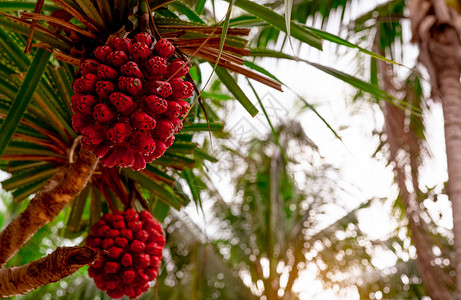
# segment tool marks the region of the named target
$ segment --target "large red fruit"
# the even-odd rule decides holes
[[[123,212],[119,211],[103,215],[101,219],[93,225],[92,229],[86,240],[88,246],[97,250],[105,250],[109,252],[88,268],[89,276],[93,278],[98,288],[106,292],[108,296],[117,299],[126,295],[131,298],[136,298],[149,289],[148,283],[158,277],[158,269],[161,263],[162,253],[165,241],[159,222],[153,218],[151,214],[146,211],[138,213],[131,208]]]
[[[181,78],[188,73],[189,67],[185,60],[173,57],[176,49],[173,44],[165,39],[157,41],[147,33],[139,33],[133,39],[116,37],[109,40],[106,45],[97,47],[91,55],[80,65],[80,76],[73,83],[74,93],[71,100],[71,107],[75,114],[71,121],[76,132],[83,135],[82,144],[100,158],[101,163],[107,167],[129,167],[135,170],[142,170],[149,163],[163,155],[175,140],[174,135],[182,129],[182,121],[190,107],[188,99],[193,96],[193,84]],[[112,286],[116,286],[110,284],[106,287],[114,295],[120,292]]]

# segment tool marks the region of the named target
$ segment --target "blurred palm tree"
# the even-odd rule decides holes
[[[395,98],[390,101],[384,97],[371,97],[372,101],[377,103],[382,110],[385,121],[384,128],[378,132],[381,142],[377,152],[382,152],[394,168],[396,184],[401,192],[394,207],[405,213],[409,228],[408,232],[417,251],[418,272],[423,280],[427,293],[434,299],[450,299],[454,297],[455,285],[461,294],[461,276],[457,276],[456,286],[453,269],[457,266],[457,274],[461,273],[461,263],[454,264],[456,251],[456,261],[461,261],[461,242],[457,242],[461,234],[458,220],[461,194],[457,185],[461,170],[461,164],[456,146],[459,142],[459,126],[458,117],[461,112],[458,99],[461,93],[459,63],[459,31],[460,7],[457,1],[405,0],[393,0],[376,3],[357,0],[332,0],[330,1],[294,1],[290,14],[292,19],[310,28],[315,24],[321,24],[322,31],[328,29],[336,32],[348,42],[352,41],[366,48],[371,48],[375,53],[391,58],[399,63],[409,64],[412,69],[403,71],[402,65],[385,63],[372,57],[359,57],[354,67],[361,77],[366,78]],[[431,104],[441,100],[445,117],[445,131],[449,176],[448,191],[442,190],[442,194],[447,192],[453,207],[455,249],[452,245],[453,235],[440,229],[425,205],[424,201],[433,199],[434,188],[422,187],[419,172],[423,163],[430,155],[426,142],[424,117],[429,111]],[[287,45],[290,37],[270,27],[263,27],[255,45],[265,47],[269,43],[283,40],[282,45]],[[419,61],[412,61],[409,38],[419,46]],[[282,11],[286,8],[285,1],[271,1],[266,5],[277,11]],[[361,91],[354,99],[368,98]],[[430,74],[427,81],[420,75],[426,71]],[[325,36],[326,32],[315,30],[318,34]],[[431,95],[424,91],[424,88],[430,89]],[[328,73],[332,74],[331,70],[322,69]],[[442,250],[433,252],[434,247]]]

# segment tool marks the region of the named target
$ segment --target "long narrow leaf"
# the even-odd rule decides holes
[[[34,182],[44,178],[47,178],[56,172],[58,170],[55,168],[50,168],[50,164],[40,166],[28,169],[26,172],[22,172],[19,174],[15,174],[8,179],[2,182],[2,186],[5,190],[9,190],[16,189],[21,187],[30,185]]]
[[[221,81],[249,113],[253,118],[258,112],[258,110],[253,104],[242,90],[234,78],[230,74],[227,70],[221,67],[217,67],[215,71]]]
[[[184,14],[190,21],[199,23],[204,24],[206,24],[205,23],[196,12],[192,10],[186,5],[178,1],[176,1],[170,4],[170,5],[177,10]]]
[[[220,132],[223,130],[224,126],[224,124],[222,123],[210,123],[212,122],[208,123],[209,127],[208,128],[207,123],[197,123],[186,125],[185,124],[182,130],[183,132],[187,132],[192,131],[190,132],[201,131],[206,131],[208,130]]]
[[[387,62],[402,66],[401,65],[401,64],[394,61],[386,58],[383,56],[366,49],[348,41],[328,32],[311,27],[305,26],[305,27],[310,29],[311,31],[316,33],[319,36],[325,40],[332,42],[339,45],[345,46],[351,48],[357,49],[361,52],[370,56],[381,60]]]
[[[9,141],[20,121],[32,97],[46,67],[52,53],[39,49],[31,65],[28,70],[27,74],[14,102],[13,103],[7,116],[5,121],[0,129],[0,136],[2,137],[0,140],[0,156],[3,154]]]
[[[34,32],[34,39],[48,44],[53,47],[66,51],[70,51],[71,47],[70,45],[52,35],[47,32],[40,31],[39,29]],[[27,36],[29,32],[29,27],[21,23],[17,23],[9,20],[3,17],[0,17],[0,25],[4,26],[4,27],[9,29],[20,34]]]
[[[346,73],[330,67],[316,63],[303,59],[298,59],[298,60],[306,63],[330,75],[351,85],[380,99],[382,99],[402,109],[411,109],[416,115],[420,115],[421,111],[419,108],[415,107],[410,104],[396,98],[384,91],[374,84],[367,82]],[[267,57],[280,58],[292,60],[295,60],[295,58],[288,54],[281,52],[265,49],[253,49],[250,53],[251,56],[256,57]]]
[[[45,184],[47,181],[52,175],[49,175],[49,176],[42,179],[31,184],[31,185],[20,188],[19,188],[12,193],[13,197],[14,200],[18,202],[25,199],[26,198],[40,190]]]
[[[204,6],[206,2],[206,0],[199,0],[196,2],[195,11],[197,14],[201,14],[203,12]]]
[[[0,11],[5,12],[9,12],[26,10],[26,11],[30,10],[34,10],[35,6],[35,0],[34,2],[30,1],[3,1],[5,2],[0,2]],[[45,11],[55,10],[59,8],[55,5],[50,3],[44,3],[42,9]]]
[[[236,0],[235,5],[241,8],[271,25],[277,29],[284,32],[288,34],[287,29],[285,23],[285,18],[277,14],[277,13],[266,7],[258,4],[252,1],[246,0]],[[291,35],[295,38],[303,42],[320,50],[322,49],[321,39],[314,33],[308,29],[301,26],[291,20],[290,25],[291,31]],[[233,0],[231,0],[224,0],[229,2]]]
[[[256,90],[249,79],[247,79],[248,82],[252,90],[260,105],[264,115],[271,129],[275,142],[279,148],[281,152],[283,158],[286,164],[287,163],[288,165],[288,160],[284,150],[282,146],[281,146],[279,142],[278,135],[275,130],[264,106],[261,99],[258,94]]]
[[[6,53],[11,61],[19,67],[21,71],[25,71],[30,61],[29,60],[28,56],[24,54],[17,43],[12,39],[11,35],[8,35],[6,31],[4,31],[0,26],[0,44],[2,47],[2,52]]]
[[[293,4],[293,0],[285,0],[285,23],[287,35],[293,53],[295,52],[294,49],[291,37],[291,16]]]

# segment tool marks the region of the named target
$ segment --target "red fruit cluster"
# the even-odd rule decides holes
[[[82,145],[97,155],[105,167],[129,167],[135,170],[142,170],[149,163],[163,155],[167,148],[173,144],[176,135],[182,128],[182,120],[190,108],[190,104],[182,99],[189,99],[193,94],[193,84],[180,78],[189,73],[189,67],[184,60],[172,58],[175,48],[168,40],[162,39],[155,43],[148,33],[141,33],[132,38],[113,38],[104,46],[97,47],[93,53],[94,59],[86,59],[80,66],[81,76],[73,82],[74,93],[71,100],[71,107],[75,114],[72,119],[73,129],[82,135]]]
[[[128,209],[124,212],[118,211],[112,214],[105,214],[93,227],[86,240],[86,244],[90,247],[99,250],[108,250],[107,254],[97,261],[88,269],[90,277],[94,278],[97,287],[113,298],[120,298],[126,295],[131,298],[136,298],[149,288],[149,282],[155,279],[158,274],[158,269],[161,263],[163,248],[166,240],[162,234],[160,224],[146,211],[137,212],[132,209]]]

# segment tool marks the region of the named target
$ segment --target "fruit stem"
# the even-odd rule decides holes
[[[99,253],[88,247],[85,246],[81,247],[59,247],[53,252],[47,256],[40,259],[21,266],[4,269],[0,270],[0,298],[10,297],[26,293],[43,285],[60,280],[65,277],[71,275],[83,266],[95,262],[99,257]]]

